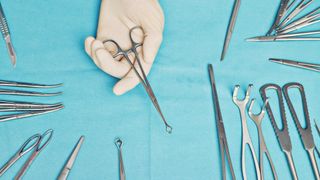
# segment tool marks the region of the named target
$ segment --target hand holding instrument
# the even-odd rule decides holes
[[[282,64],[285,65],[299,68],[304,69],[310,70],[313,71],[320,72],[320,64],[307,63],[303,62],[288,60],[284,59],[270,58],[269,61],[276,63]]]
[[[268,98],[265,102],[259,114],[254,114],[252,111],[253,106],[255,101],[255,99],[253,99],[250,104],[248,112],[249,116],[254,122],[258,130],[259,142],[259,154],[260,172],[261,180],[265,179],[264,178],[264,172],[263,159],[265,154],[267,158],[271,167],[274,179],[276,180],[278,179],[274,164],[273,163],[271,156],[267,148],[262,130],[262,121],[265,115],[265,112],[266,106],[268,103]]]
[[[267,99],[267,90],[275,90],[277,95],[279,104],[281,120],[282,124],[282,128],[280,129],[276,122],[273,112],[271,108],[270,103],[266,104],[266,110],[276,135],[279,143],[282,150],[285,154],[289,165],[292,176],[294,180],[297,180],[298,178],[295,166],[292,155],[292,147],[291,140],[289,134],[288,126],[286,116],[282,91],[281,87],[275,84],[266,84],[260,88],[260,93],[263,100],[264,101],[268,100]]]
[[[220,108],[217,91],[216,87],[215,82],[214,74],[212,65],[210,64],[208,67],[209,74],[211,87],[212,89],[212,96],[214,105],[215,117],[217,127],[218,131],[219,142],[220,152],[220,158],[222,167],[223,179],[225,180],[226,178],[226,170],[225,155],[227,158],[230,169],[231,175],[232,175],[232,179],[235,180],[236,179],[233,168],[230,154],[227,141],[227,137],[226,137],[224,125]]]
[[[16,56],[11,40],[10,33],[6,18],[2,7],[1,2],[0,3],[0,27],[2,35],[6,43],[6,44],[11,61],[12,65],[15,66],[16,64]]]
[[[319,171],[316,160],[314,152],[315,148],[315,145],[314,140],[312,134],[310,120],[307,103],[304,88],[301,84],[297,83],[287,83],[283,88],[284,95],[287,101],[288,105],[290,111],[296,126],[298,130],[305,149],[308,153],[312,166],[315,177],[319,180],[320,178]],[[303,128],[298,118],[298,116],[289,95],[289,89],[293,89],[291,88],[297,88],[299,91],[301,96],[303,108],[304,115],[306,124],[306,128]]]
[[[162,112],[159,104],[150,84],[148,80],[145,72],[142,65],[138,52],[138,48],[142,47],[143,46],[142,42],[137,42],[134,38],[134,34],[135,30],[140,30],[144,34],[143,28],[139,26],[133,27],[135,28],[130,29],[129,35],[131,43],[132,46],[127,50],[123,50],[117,42],[113,40],[107,40],[103,42],[105,46],[112,45],[116,48],[115,50],[115,54],[113,54],[114,59],[115,58],[120,57],[124,57],[125,59],[134,71],[141,83],[145,89],[154,106],[158,112],[162,119],[165,125],[167,133],[171,133],[172,132],[172,128],[167,122]],[[130,56],[131,52],[132,54],[133,52],[134,58],[133,62],[131,61]],[[135,65],[135,62],[137,62],[138,66]]]
[[[241,0],[235,0],[234,5],[232,12],[231,18],[227,29],[227,33],[225,39],[223,49],[221,56],[221,61],[223,60],[227,52],[231,39],[236,22],[236,21],[238,14],[241,2]]]
[[[60,173],[58,177],[58,180],[66,180],[70,172],[77,157],[81,147],[84,141],[85,137],[83,136],[81,136],[73,151],[65,165]]]
[[[119,159],[119,170],[120,180],[126,180],[126,178],[124,166],[122,154],[122,147],[123,143],[121,139],[120,138],[116,138],[115,141],[115,145],[117,146]]]
[[[24,175],[33,162],[42,150],[47,146],[51,139],[53,134],[53,130],[52,129],[48,129],[44,134],[39,137],[37,144],[33,149],[34,149],[32,154],[31,155],[24,164],[17,174],[14,179],[17,180],[21,180]],[[48,136],[47,138],[45,137]]]
[[[246,149],[246,145],[248,145],[253,158],[256,172],[257,179],[259,180],[261,179],[260,174],[260,170],[258,162],[249,132],[248,130],[246,116],[246,110],[248,102],[249,102],[251,89],[253,85],[250,84],[247,89],[245,97],[242,101],[238,99],[238,94],[240,87],[239,85],[236,85],[233,92],[233,102],[235,103],[239,110],[241,116],[242,128],[242,145],[241,156],[242,166],[242,170],[243,180],[247,180],[246,169],[246,152],[245,154]]]

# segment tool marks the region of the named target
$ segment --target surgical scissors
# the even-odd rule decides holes
[[[6,18],[2,7],[1,2],[0,3],[0,26],[1,32],[6,43],[7,48],[9,53],[12,65],[15,66],[16,64],[16,56],[11,40],[10,33]]]
[[[240,86],[236,85],[233,92],[233,98],[232,96],[233,101],[238,108],[240,113],[242,125],[242,148],[241,152],[242,170],[242,175],[244,180],[247,180],[246,169],[246,157],[245,159],[246,152],[245,154],[246,149],[246,145],[248,145],[252,155],[254,162],[256,173],[257,179],[259,180],[261,179],[260,174],[260,170],[258,162],[249,132],[248,130],[246,116],[246,108],[250,98],[251,89],[253,85],[251,84],[250,83],[246,92],[245,98],[242,100],[237,99]]]
[[[85,137],[83,136],[81,136],[73,151],[65,165],[62,170],[58,177],[58,180],[66,180],[71,170],[76,159],[82,145],[84,141]]]
[[[230,43],[233,32],[236,22],[237,17],[238,15],[241,2],[241,0],[235,0],[234,5],[232,12],[231,18],[227,29],[227,33],[225,39],[223,49],[221,56],[221,61],[223,60],[225,56]]]
[[[115,140],[115,144],[118,150],[119,162],[119,170],[120,180],[126,180],[126,178],[124,166],[122,154],[122,147],[123,143],[121,139],[120,138],[116,138]]]
[[[105,47],[107,43],[110,43],[114,45],[116,49],[116,53],[112,55],[115,58],[120,56],[124,57],[134,71],[135,73],[138,77],[141,83],[147,92],[148,95],[156,109],[160,115],[166,127],[166,131],[170,133],[172,132],[172,128],[167,122],[162,112],[159,104],[154,93],[143,68],[142,65],[138,52],[138,48],[143,46],[143,42],[135,42],[133,34],[135,30],[141,30],[144,35],[143,27],[137,26],[130,29],[129,34],[130,39],[132,46],[131,48],[127,50],[123,50],[117,42],[113,40],[107,40],[103,41]],[[131,62],[129,54],[133,53],[135,57],[133,62]],[[139,69],[139,70],[135,67],[135,62],[137,61]],[[139,71],[140,70],[142,77],[139,72]]]
[[[265,154],[266,156],[269,161],[272,171],[274,179],[276,180],[278,179],[274,164],[273,163],[271,156],[267,148],[266,144],[262,130],[262,121],[265,115],[265,112],[266,106],[268,103],[268,98],[265,102],[259,114],[254,114],[252,111],[253,106],[255,101],[253,98],[250,104],[248,112],[249,116],[254,122],[255,123],[258,130],[259,142],[259,154],[260,172],[261,180],[265,179],[264,178],[264,175],[263,158]]]
[[[283,88],[284,95],[287,101],[288,105],[290,111],[296,126],[299,132],[302,141],[304,145],[304,147],[308,153],[312,166],[315,177],[319,180],[320,178],[319,171],[316,160],[314,152],[315,146],[314,140],[312,134],[310,120],[308,109],[305,92],[304,87],[299,83],[287,83]],[[290,97],[289,94],[289,89],[293,89],[291,88],[296,88],[298,89],[300,93],[303,106],[303,110],[306,124],[306,128],[303,128],[300,122]]]
[[[47,146],[51,139],[53,134],[53,130],[52,129],[48,129],[44,134],[40,136],[37,143],[34,147],[33,153],[31,155],[24,164],[17,174],[14,179],[16,180],[20,180],[24,175],[33,162],[42,150]],[[48,137],[45,140],[45,138],[47,135]]]
[[[298,178],[295,166],[292,155],[292,147],[291,140],[289,134],[288,127],[285,110],[283,99],[282,91],[281,87],[275,84],[264,84],[260,89],[260,93],[263,100],[264,101],[268,100],[267,99],[266,91],[271,89],[276,91],[278,99],[282,124],[282,128],[280,129],[277,124],[272,110],[270,104],[271,103],[266,104],[266,110],[276,135],[279,143],[282,150],[285,154],[289,165],[292,176],[295,180],[299,179]]]
[[[313,71],[320,72],[320,64],[307,63],[303,62],[289,60],[283,59],[270,58],[269,61],[276,63],[282,64],[285,65],[299,68],[304,69],[310,70]]]
[[[233,168],[229,150],[227,141],[227,137],[226,137],[224,125],[220,108],[215,81],[213,69],[212,65],[210,64],[208,67],[209,75],[211,84],[212,92],[212,96],[214,105],[215,115],[216,124],[218,129],[219,144],[220,150],[220,158],[222,166],[223,179],[225,180],[226,178],[226,172],[225,155],[227,158],[230,169],[231,175],[232,175],[232,179],[235,180],[236,179]]]

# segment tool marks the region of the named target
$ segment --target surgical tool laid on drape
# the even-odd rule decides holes
[[[66,180],[71,170],[76,159],[82,145],[84,141],[85,137],[83,136],[81,136],[78,142],[74,148],[73,151],[70,156],[68,160],[60,173],[58,177],[58,180]]]
[[[12,65],[15,66],[16,64],[16,56],[11,40],[10,33],[6,18],[2,7],[1,2],[0,3],[0,27],[2,35],[6,43],[6,44],[11,61]]]
[[[62,103],[48,104],[39,103],[31,102],[27,102],[8,100],[0,100],[0,112],[11,112],[7,114],[0,115],[0,122],[3,122],[16,119],[29,117],[48,113],[60,110],[64,108],[64,106]],[[28,91],[13,89],[6,89],[0,88],[0,95],[28,96],[35,97],[45,97],[54,96],[62,94],[62,92],[45,93],[43,92]],[[62,84],[56,84],[50,85],[30,83],[10,81],[0,80],[0,87],[28,88],[44,89],[55,88],[62,86]],[[13,112],[19,112],[17,113],[11,113]]]
[[[37,134],[34,135],[29,138],[20,148],[17,152],[17,153],[12,156],[5,165],[2,166],[0,170],[0,176],[1,176],[17,161],[23,156],[32,150],[33,150],[32,154],[31,154],[18,173],[14,179],[17,180],[21,179],[22,177],[35,159],[39,154],[47,145],[51,139],[53,134],[53,130],[49,128],[43,135]]]
[[[296,61],[283,59],[270,58],[269,61],[276,63],[282,64],[285,65],[299,68],[304,69],[310,70],[313,71],[320,72],[320,64],[307,63],[303,62]]]
[[[303,28],[308,27],[312,25],[320,22],[320,7],[313,10],[305,15],[301,17],[297,16],[304,10],[312,4],[315,0],[302,0],[295,6],[297,0],[281,0],[280,8],[278,12],[275,20],[273,24],[268,32],[265,36],[260,36],[252,38],[247,39],[247,41],[255,42],[278,41],[319,41],[320,37],[314,36],[315,35],[320,34],[319,30],[315,31],[301,32],[294,32]]]
[[[111,43],[116,49],[115,54],[113,54],[113,58],[119,57],[123,57],[129,64],[135,73],[138,77],[141,83],[147,92],[148,95],[156,109],[160,115],[166,127],[166,131],[170,133],[172,132],[172,128],[167,122],[162,112],[158,102],[150,84],[148,80],[145,72],[142,66],[142,65],[138,52],[138,48],[140,48],[143,46],[142,42],[137,42],[134,38],[133,34],[135,30],[140,30],[144,34],[142,27],[138,26],[131,28],[129,34],[129,35],[132,46],[131,48],[127,50],[123,50],[117,42],[113,40],[107,40],[103,41],[103,42],[105,46],[109,43]],[[130,59],[130,53],[134,53],[134,58],[133,63]],[[138,66],[135,66],[135,62],[137,62]]]
[[[236,21],[238,14],[241,2],[241,0],[235,0],[234,5],[232,12],[232,13],[229,24],[228,26],[226,35],[224,43],[223,50],[221,56],[221,61],[223,60],[226,54],[229,47],[229,46],[232,36],[236,22]]]
[[[246,152],[245,154],[246,149],[246,145],[248,145],[253,158],[256,172],[257,179],[259,180],[261,179],[260,174],[260,170],[258,162],[249,132],[248,130],[246,116],[246,111],[247,105],[250,99],[250,96],[252,85],[250,84],[247,89],[245,97],[242,101],[238,99],[238,94],[240,87],[239,85],[236,85],[233,92],[233,102],[235,103],[239,110],[241,116],[242,128],[242,147],[241,151],[242,171],[242,175],[244,180],[247,180],[246,169]]]
[[[219,103],[215,81],[213,69],[211,63],[208,67],[209,74],[212,91],[212,95],[214,106],[216,125],[217,125],[220,151],[220,158],[222,167],[223,179],[225,180],[226,178],[226,168],[225,157],[227,158],[230,169],[231,175],[232,175],[232,179],[235,180],[236,179],[233,168],[230,154],[228,146],[227,139],[226,135],[223,121]]]
[[[270,103],[266,104],[266,110],[276,135],[279,143],[282,150],[285,154],[289,165],[292,176],[294,180],[297,180],[298,178],[297,174],[292,155],[292,147],[291,140],[289,134],[287,121],[285,111],[284,101],[281,87],[275,84],[266,84],[260,88],[260,93],[263,100],[266,101],[267,99],[267,90],[275,90],[277,95],[279,104],[282,127],[281,129],[279,128],[275,119],[273,112],[271,108]]]
[[[316,122],[316,120],[314,120],[315,126],[317,132],[319,137],[320,137],[320,131],[319,127]],[[316,150],[318,154],[318,155],[320,159],[320,151],[318,147],[316,147]]]
[[[262,128],[262,121],[265,115],[265,110],[266,106],[268,103],[268,98],[265,102],[259,114],[254,114],[252,111],[253,106],[255,101],[255,99],[253,99],[250,104],[248,112],[249,116],[254,122],[255,123],[258,130],[259,142],[259,156],[260,172],[261,180],[265,179],[264,178],[264,164],[263,159],[265,154],[268,160],[269,160],[269,164],[270,164],[274,179],[276,180],[278,179],[274,164],[273,163],[271,156],[267,148],[265,140],[263,135]]]
[[[121,139],[120,138],[116,138],[115,140],[115,144],[117,148],[118,152],[119,160],[119,174],[120,180],[126,180],[126,178],[124,166],[122,154],[122,147],[123,143]]]
[[[315,145],[314,140],[312,135],[310,119],[308,109],[305,92],[304,88],[301,84],[297,83],[287,83],[283,88],[284,95],[288,105],[290,111],[296,126],[298,130],[305,149],[308,153],[312,166],[314,174],[317,180],[319,180],[320,178],[319,171],[316,160],[314,152],[315,148]],[[305,129],[302,126],[299,119],[290,97],[289,93],[289,89],[294,89],[292,88],[296,88],[299,90],[301,97],[303,109],[306,125]]]

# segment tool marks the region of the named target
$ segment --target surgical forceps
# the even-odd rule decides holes
[[[134,35],[133,37],[134,30],[140,30],[144,34],[143,28],[139,26],[137,26],[130,29],[129,34],[130,39],[132,46],[131,48],[127,50],[123,50],[117,42],[113,40],[107,40],[103,41],[104,46],[105,44],[109,43],[113,44],[116,48],[116,52],[113,56],[114,58],[122,56],[128,62],[135,73],[138,77],[141,83],[147,92],[148,95],[156,109],[160,115],[166,127],[166,131],[170,133],[172,132],[172,128],[167,122],[161,110],[160,106],[152,89],[151,85],[150,85],[144,70],[137,50],[138,48],[143,46],[143,42],[136,42],[134,39]],[[133,53],[135,57],[133,62],[132,63],[128,54]],[[135,62],[137,61],[139,68],[135,67]],[[139,72],[139,71],[139,69],[142,75],[142,77]]]
[[[21,147],[14,156],[13,155],[5,165],[1,167],[0,172],[0,176],[1,176],[17,161],[23,156],[32,150],[34,150],[30,157],[28,159],[22,167],[15,178],[15,180],[20,180],[26,171],[30,166],[35,159],[43,149],[49,142],[50,141],[53,134],[53,130],[49,128],[43,135],[37,134],[34,135],[29,138]],[[43,139],[47,136],[48,136],[46,140],[42,143]]]
[[[308,109],[304,88],[301,84],[297,83],[287,83],[283,88],[284,95],[286,100],[287,100],[288,106],[296,126],[298,130],[305,149],[308,153],[312,166],[315,177],[319,180],[320,178],[319,171],[316,160],[314,152],[315,146],[314,140],[312,135],[311,128],[310,119]],[[306,123],[306,127],[304,129],[301,125],[296,112],[294,108],[293,104],[289,95],[289,89],[293,89],[291,88],[296,88],[298,89],[300,93],[303,106],[304,115]]]
[[[83,136],[81,136],[73,151],[65,165],[62,170],[58,177],[58,180],[66,180],[73,166],[74,162],[76,159],[80,149],[84,141],[85,137]]]
[[[293,178],[296,180],[298,179],[292,155],[292,147],[291,140],[289,134],[287,121],[286,117],[284,104],[283,99],[282,91],[281,87],[275,84],[266,84],[260,88],[260,93],[263,100],[264,101],[268,100],[267,99],[266,91],[271,89],[276,91],[278,97],[280,112],[282,124],[282,129],[279,128],[277,124],[272,110],[270,106],[270,103],[266,104],[266,109],[272,125],[276,135],[279,143],[282,150],[285,154],[288,162],[289,164],[290,170]]]
[[[120,138],[116,138],[115,140],[115,144],[118,150],[119,162],[119,170],[120,180],[125,180],[126,178],[124,166],[122,154],[122,147],[123,143],[121,139]]]
[[[14,67],[16,64],[16,55],[11,41],[9,28],[7,22],[2,6],[0,1],[0,26],[1,32],[6,43],[7,48],[10,56],[11,62],[13,65]]]
[[[279,24],[281,21],[286,12],[286,11],[288,8],[288,7],[290,0],[281,0],[280,6],[279,8],[275,19],[274,22],[268,32],[267,31],[267,36],[271,35],[271,34],[276,28],[277,26],[278,28]]]
[[[285,65],[299,68],[304,69],[310,70],[313,71],[320,72],[320,64],[307,63],[296,61],[282,59],[270,58],[269,61],[276,63],[282,64]]]
[[[278,179],[274,164],[273,163],[271,156],[267,148],[262,130],[262,121],[265,115],[265,112],[266,106],[268,103],[268,98],[265,102],[259,114],[254,114],[252,111],[253,106],[255,101],[255,99],[253,99],[250,104],[248,112],[249,116],[254,122],[255,123],[258,130],[259,142],[259,154],[260,168],[260,172],[261,180],[265,179],[264,178],[263,158],[264,157],[264,153],[269,161],[272,171],[274,179],[276,180]]]
[[[212,95],[214,106],[215,114],[215,118],[218,130],[219,143],[220,151],[220,157],[222,165],[222,169],[223,177],[224,180],[226,179],[226,172],[225,155],[227,158],[230,169],[231,175],[232,175],[232,179],[235,180],[236,179],[233,168],[229,150],[227,141],[227,137],[226,137],[224,125],[220,108],[217,92],[215,84],[215,81],[213,69],[212,65],[210,64],[208,67],[212,91]]]
[[[241,152],[242,168],[242,175],[244,180],[247,180],[246,169],[246,160],[245,155],[246,145],[248,145],[250,149],[254,162],[256,173],[257,179],[259,180],[261,179],[260,174],[260,170],[258,162],[249,132],[248,130],[246,116],[246,108],[250,98],[251,87],[254,85],[250,84],[246,92],[245,98],[242,101],[237,98],[240,86],[238,85],[235,86],[233,94],[233,101],[237,106],[239,110],[241,116],[242,124],[242,148]]]
[[[315,127],[317,131],[319,136],[320,136],[320,130],[316,122],[316,120],[314,120],[315,122]],[[318,147],[316,147],[316,151],[317,151],[319,158],[320,156],[320,149],[319,151]]]
[[[230,43],[233,32],[236,22],[236,21],[238,14],[241,2],[241,0],[235,0],[234,5],[232,12],[231,18],[227,29],[227,33],[225,39],[223,49],[221,56],[221,61],[223,60],[225,56]]]

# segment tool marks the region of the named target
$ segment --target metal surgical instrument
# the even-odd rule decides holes
[[[240,86],[236,85],[233,92],[233,101],[237,106],[239,110],[241,116],[242,126],[242,145],[241,156],[242,166],[242,170],[243,180],[247,180],[246,169],[246,157],[245,159],[246,152],[245,154],[246,149],[246,145],[248,145],[252,155],[254,162],[256,173],[257,179],[259,180],[261,179],[260,175],[260,171],[258,162],[249,132],[248,130],[246,116],[246,110],[248,102],[249,102],[251,89],[253,85],[251,84],[250,83],[246,92],[245,98],[242,100],[237,99]]]
[[[212,65],[210,64],[208,67],[209,74],[211,85],[212,91],[212,95],[214,106],[215,114],[215,118],[218,131],[219,142],[220,152],[220,158],[222,166],[223,179],[225,180],[226,178],[226,172],[225,155],[227,158],[230,169],[231,175],[232,175],[232,179],[235,180],[236,179],[233,168],[229,150],[227,141],[227,137],[226,137],[224,125],[220,108],[215,81],[213,69]]]
[[[320,72],[320,64],[307,63],[296,61],[289,60],[283,59],[270,58],[269,61],[276,63],[282,64],[285,65],[299,68],[304,69],[310,70],[313,71]]]
[[[320,136],[320,130],[316,122],[316,120],[314,120],[315,123],[315,127],[317,131],[319,136]],[[318,147],[316,147],[316,151],[317,151],[319,158],[320,156],[320,151]]]
[[[229,46],[233,32],[236,22],[236,21],[238,14],[241,2],[241,0],[235,0],[234,5],[232,12],[231,18],[227,29],[227,33],[225,39],[223,49],[221,56],[221,61],[223,60],[227,52],[227,50]]]
[[[39,138],[36,146],[34,146],[34,149],[32,154],[31,155],[24,164],[17,174],[14,179],[17,180],[21,180],[24,175],[33,162],[42,150],[47,146],[51,139],[53,134],[53,130],[52,129],[48,129],[43,135],[42,134]],[[47,138],[45,137],[48,136]]]
[[[281,0],[281,1],[276,17],[271,27],[267,33],[267,35],[271,35],[271,34],[278,26],[286,12],[286,11],[288,8],[288,7],[290,0]]]
[[[316,179],[320,179],[319,171],[316,160],[314,152],[315,146],[314,140],[312,135],[311,128],[310,119],[308,109],[304,88],[301,84],[297,83],[287,83],[283,88],[284,95],[287,101],[288,106],[296,126],[298,130],[305,149],[308,153],[313,169],[314,174],[316,178]],[[293,89],[291,88],[296,88],[299,90],[301,97],[306,125],[305,129],[302,126],[298,118],[298,116],[296,112],[290,97],[289,94],[289,89]]]
[[[73,151],[65,165],[62,170],[58,177],[58,180],[66,180],[71,170],[76,159],[80,149],[84,141],[85,137],[83,136],[81,136]]]
[[[279,128],[276,122],[273,112],[269,102],[266,106],[267,113],[269,117],[274,130],[281,148],[284,153],[285,153],[287,160],[289,164],[291,173],[294,180],[297,180],[298,178],[297,174],[292,155],[292,147],[291,140],[289,134],[287,121],[285,111],[284,103],[283,98],[282,91],[281,87],[275,84],[266,84],[260,88],[260,93],[263,100],[266,101],[267,99],[267,90],[271,90],[271,89],[276,91],[278,99],[282,124],[282,129]]]
[[[14,67],[16,64],[16,55],[11,41],[9,28],[7,22],[2,6],[0,1],[0,26],[1,32],[6,43],[7,48],[10,56],[11,62],[13,65]]]
[[[140,30],[144,34],[142,27],[138,26],[137,26],[130,29],[129,34],[130,39],[132,46],[131,48],[127,50],[123,50],[117,42],[113,40],[107,40],[103,41],[103,42],[106,47],[107,43],[109,43],[114,45],[116,49],[116,53],[112,55],[114,58],[118,57],[122,57],[128,62],[135,73],[138,77],[141,83],[147,92],[148,95],[156,109],[160,115],[166,127],[166,131],[170,133],[172,132],[172,128],[167,122],[161,110],[160,106],[152,89],[151,85],[150,85],[142,65],[137,49],[143,46],[143,42],[136,42],[134,39],[134,34],[135,30]],[[134,60],[133,63],[130,59],[130,53],[134,53]],[[136,60],[139,68],[136,67],[135,64]],[[141,73],[142,75],[139,74]]]
[[[39,154],[43,149],[49,142],[50,141],[53,134],[53,130],[49,128],[43,135],[37,134],[34,135],[29,138],[20,148],[17,152],[17,153],[12,156],[5,165],[1,167],[0,172],[0,176],[1,176],[18,160],[23,156],[32,150],[34,151],[24,164],[14,179],[17,180],[21,179],[21,178],[32,163]],[[47,136],[48,136],[44,141],[42,144],[43,139]]]
[[[120,138],[116,138],[115,141],[115,145],[117,146],[119,159],[119,170],[120,180],[125,180],[126,178],[124,166],[122,154],[122,147],[123,143],[121,139]]]
[[[264,178],[264,173],[263,158],[265,154],[266,156],[269,161],[272,171],[274,179],[276,180],[278,179],[274,164],[273,163],[271,156],[267,148],[266,144],[262,130],[262,121],[265,115],[265,112],[266,106],[268,103],[268,98],[265,102],[259,114],[254,114],[252,111],[253,106],[255,101],[255,99],[253,99],[250,104],[248,112],[249,116],[254,122],[256,125],[258,130],[259,142],[259,154],[260,172],[261,180],[265,179]]]

